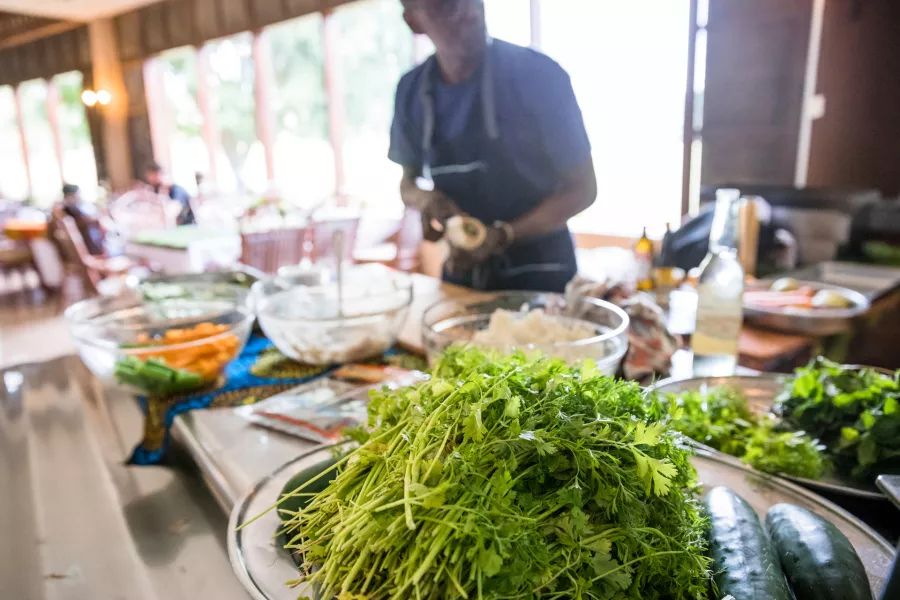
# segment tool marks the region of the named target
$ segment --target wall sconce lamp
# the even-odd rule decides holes
[[[82,102],[88,107],[93,107],[97,105],[105,106],[111,103],[112,97],[111,93],[107,90],[104,89],[94,90],[87,89],[82,92],[81,97]]]

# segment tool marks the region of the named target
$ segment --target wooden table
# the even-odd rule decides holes
[[[9,219],[4,223],[3,230],[4,235],[10,239],[18,241],[29,241],[38,238],[46,237],[48,226],[47,220],[39,221],[31,220]]]
[[[740,364],[757,370],[785,372],[805,363],[815,355],[821,354],[838,362],[878,366],[892,370],[900,368],[900,346],[897,342],[900,337],[900,290],[892,290],[874,301],[870,310],[856,321],[852,329],[842,333],[825,337],[782,333],[749,326],[743,328],[739,344]]]
[[[436,278],[420,274],[411,274],[414,292],[414,298],[406,321],[398,339],[400,346],[409,351],[421,354],[425,353],[422,332],[422,321],[424,312],[431,306],[439,301],[453,298],[463,300],[477,300],[482,293],[477,291],[444,282]]]

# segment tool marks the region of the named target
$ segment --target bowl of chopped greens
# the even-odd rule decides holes
[[[900,374],[870,367],[841,365],[820,357],[789,375],[764,374],[757,376],[698,378],[662,381],[651,388],[657,394],[652,400],[677,429],[698,443],[735,457],[761,471],[785,475],[813,488],[863,497],[881,498],[873,483],[878,474],[900,474]]]
[[[78,351],[85,365],[101,380],[120,384],[140,393],[164,397],[192,392],[215,383],[226,367],[241,351],[249,335],[254,317],[245,301],[237,301],[233,298],[209,299],[172,298],[153,301],[132,295],[123,297],[91,299],[72,305],[65,314]]]

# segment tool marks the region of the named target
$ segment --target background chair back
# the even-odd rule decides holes
[[[158,194],[146,188],[140,188],[125,193],[110,204],[109,211],[110,215],[113,220],[126,236],[132,236],[143,231],[165,229],[175,226],[176,213],[170,214],[174,211],[167,207],[172,204],[168,197]]]
[[[421,264],[421,246],[423,239],[420,212],[414,209],[408,208],[404,211],[395,239],[397,250],[394,267],[399,270],[407,272],[419,271]]]
[[[235,199],[217,194],[213,195],[197,196],[190,199],[190,204],[197,225],[206,228],[221,228],[235,230],[238,225],[238,219],[233,208],[235,203]]]
[[[241,256],[241,263],[269,274],[275,273],[279,268],[300,263],[304,256],[304,246],[307,232],[306,228],[296,227],[254,232],[245,232],[241,234],[242,251]]]
[[[88,267],[91,257],[85,242],[73,217],[67,216],[55,216],[51,222],[52,239],[56,245],[62,260],[64,268],[67,272],[77,275],[90,293],[97,293],[97,286],[101,278],[100,274]]]
[[[353,256],[353,252],[356,242],[359,225],[359,217],[349,217],[314,221],[310,225],[311,230],[309,256],[314,263],[333,263],[336,259],[336,250],[333,242],[335,233],[339,231],[343,232],[344,256],[348,260]]]

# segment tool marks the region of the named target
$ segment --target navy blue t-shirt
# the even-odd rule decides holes
[[[591,159],[591,148],[569,76],[555,61],[536,51],[494,39],[490,50],[496,115],[501,147],[515,166],[516,175],[526,179],[529,186],[541,200],[557,191],[562,174]],[[420,169],[424,163],[423,140],[424,113],[420,91],[426,72],[424,63],[404,75],[397,88],[389,154],[391,160],[404,166]],[[482,120],[481,91],[482,72],[480,68],[464,82],[449,85],[442,81],[438,69],[431,69],[435,115],[434,144],[463,135],[472,119]],[[519,214],[526,212],[532,205],[528,203],[522,205]]]

